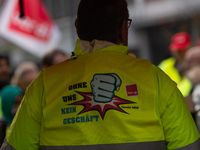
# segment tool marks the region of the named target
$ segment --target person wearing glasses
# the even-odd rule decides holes
[[[57,65],[44,69],[28,88],[4,142],[1,150],[78,150],[123,150],[127,149],[142,150],[190,150],[199,150],[199,133],[182,95],[177,88],[175,83],[162,71],[148,60],[139,59],[128,55],[128,29],[131,23],[126,0],[81,0],[78,9],[77,17],[75,24],[79,39],[78,39],[71,59],[69,59]]]

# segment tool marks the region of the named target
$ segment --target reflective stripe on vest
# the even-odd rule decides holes
[[[5,138],[3,145],[2,143],[2,145],[1,150],[17,150],[11,146],[7,141]]]
[[[165,141],[158,141],[156,142],[144,142],[134,143],[116,144],[111,144],[97,145],[93,145],[75,146],[41,146],[41,150],[76,150],[111,150],[124,150],[128,149],[141,150],[165,150],[167,149],[165,143]],[[181,148],[175,149],[173,150],[199,150],[200,144],[200,139],[197,140],[197,141],[191,144]]]
[[[113,144],[97,145],[93,145],[75,146],[42,146],[41,145],[40,150],[76,150],[94,150],[92,149],[99,150],[108,150],[112,149],[115,150],[119,150],[123,149],[123,150],[127,149],[142,150],[146,150],[148,147],[148,150],[166,150],[165,141],[160,141],[156,142],[145,142],[135,143],[117,144]],[[199,150],[200,144],[200,139],[198,139],[198,140],[191,144],[181,148],[175,149],[176,150]],[[5,140],[1,148],[1,150],[16,150],[9,144],[8,144],[6,140]]]
[[[98,150],[134,150],[132,149],[137,150],[166,150],[166,148],[165,141],[157,141],[155,142],[144,142],[132,143],[114,144],[108,144],[94,145],[90,145],[72,146],[41,146],[41,150],[95,150],[93,149]]]
[[[75,150],[110,150],[127,150],[131,149],[138,150],[166,150],[166,148],[165,141],[160,141],[156,142],[145,142],[135,143],[117,144],[113,144],[97,145],[93,145],[75,146],[41,146],[40,150]],[[200,144],[200,139],[197,140],[197,141],[191,144],[181,148],[175,149],[173,150],[199,150]]]
[[[76,150],[94,150],[92,149],[99,150],[111,150],[109,149],[118,150],[124,149],[123,150],[127,149],[142,150],[146,150],[148,147],[148,150],[166,150],[165,141],[159,141],[157,142],[145,142],[135,143],[117,144],[113,144],[97,145],[93,145],[75,146],[42,146],[41,145],[40,150]],[[200,139],[197,140],[197,141],[191,144],[181,148],[175,149],[176,150],[199,150],[200,144]],[[9,144],[8,144],[6,140],[5,140],[1,148],[1,150],[16,150]]]
[[[175,149],[178,150],[199,150],[200,144],[200,137],[198,140],[193,143],[181,148]]]

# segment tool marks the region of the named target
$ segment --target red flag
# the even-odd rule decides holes
[[[24,4],[24,9],[25,19],[23,19],[19,18],[20,12],[20,5],[18,0],[7,0],[0,15],[0,35],[10,41],[14,43],[37,56],[41,56],[47,51],[51,49],[55,48],[60,40],[61,35],[59,30],[57,26],[55,24],[41,0],[23,0]]]

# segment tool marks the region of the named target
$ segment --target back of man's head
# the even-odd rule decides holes
[[[128,19],[129,15],[126,0],[81,0],[80,4],[79,5],[77,16],[77,33],[80,39],[83,40],[91,41],[95,39],[101,40],[105,40],[110,42],[117,43],[119,39],[120,35],[120,28],[122,23],[124,19]]]

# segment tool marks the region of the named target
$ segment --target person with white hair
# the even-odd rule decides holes
[[[36,63],[35,63],[31,61],[26,61],[22,62],[17,66],[11,79],[11,85],[19,85],[20,88],[25,92],[26,89],[31,82],[38,76],[40,71],[39,68]]]

